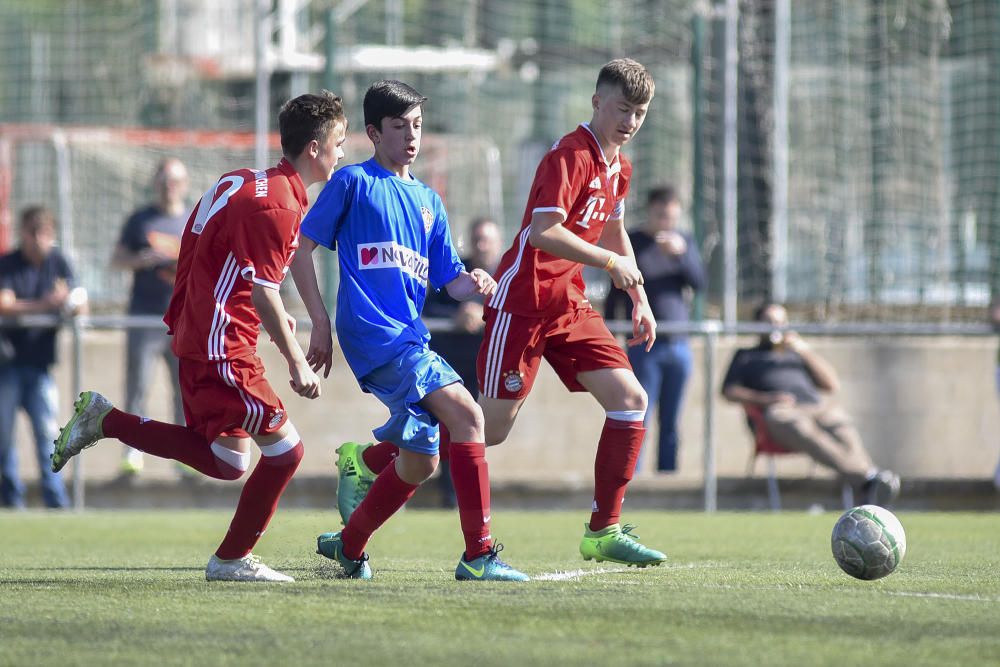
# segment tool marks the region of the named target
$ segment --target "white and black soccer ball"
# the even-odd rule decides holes
[[[903,559],[906,549],[906,537],[902,526],[896,516],[885,508],[874,505],[862,505],[846,511],[834,525],[831,542],[834,559],[843,571],[857,579],[870,580],[882,578],[892,573]]]

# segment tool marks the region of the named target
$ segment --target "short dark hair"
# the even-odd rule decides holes
[[[599,73],[596,86],[597,91],[606,84],[620,87],[625,98],[632,104],[646,104],[652,99],[655,89],[655,84],[650,73],[643,65],[633,59],[621,58],[610,61],[602,67]]]
[[[677,191],[673,185],[668,184],[664,184],[650,189],[647,195],[647,206],[663,204],[668,204],[680,201]]]
[[[31,205],[22,210],[20,217],[20,230],[37,230],[46,225],[54,229],[56,220],[54,212],[46,206],[40,205]]]
[[[753,312],[753,321],[758,322],[764,321],[764,317],[767,310],[773,307],[783,307],[783,304],[773,300],[764,300],[756,306]]]
[[[372,84],[367,90],[363,101],[364,121],[366,126],[372,125],[381,132],[381,123],[384,118],[400,118],[416,107],[422,105],[428,98],[423,96],[410,86],[400,81],[394,80],[381,80]]]
[[[342,98],[324,89],[320,94],[304,94],[287,101],[282,107],[278,116],[278,122],[283,154],[289,158],[296,159],[311,141],[315,140],[321,143],[327,139],[335,126],[341,123],[347,124]]]

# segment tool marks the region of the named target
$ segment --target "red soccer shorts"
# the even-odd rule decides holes
[[[501,399],[523,399],[530,392],[542,358],[546,359],[569,390],[575,392],[587,391],[577,380],[578,373],[608,368],[623,368],[631,370],[630,362],[618,342],[610,332],[601,315],[586,307],[556,317],[544,318],[525,317],[487,308],[485,335],[477,361],[477,374],[481,391],[487,397]]]
[[[282,403],[265,378],[262,362],[255,354],[218,363],[180,358],[179,380],[187,426],[199,433],[209,442],[213,442],[220,436],[244,437],[275,432],[287,421],[287,414]]]

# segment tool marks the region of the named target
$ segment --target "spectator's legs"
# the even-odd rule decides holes
[[[674,340],[655,344],[663,349],[658,353],[659,371],[662,379],[658,399],[649,398],[650,405],[656,403],[658,407],[659,451],[657,469],[661,472],[676,472],[679,445],[678,420],[683,400],[685,387],[692,370],[692,359],[690,347],[687,340]]]
[[[0,502],[6,507],[19,508],[24,506],[24,488],[18,473],[18,461],[14,435],[16,414],[21,402],[21,385],[19,367],[14,364],[0,364]]]
[[[22,403],[30,421],[35,440],[35,448],[40,474],[41,488],[45,505],[49,508],[62,508],[68,506],[68,499],[61,475],[51,471],[51,459],[58,427],[56,422],[57,404],[57,389],[54,381],[47,369],[29,367],[25,367]]]
[[[628,348],[627,353],[634,372],[640,384],[646,391],[650,405],[657,404],[660,399],[664,377],[659,358],[664,350],[669,344],[664,341],[657,341],[648,353],[641,345]],[[634,469],[641,472],[644,457],[650,446],[649,439],[646,437]],[[644,428],[649,429],[654,416],[654,410],[647,410],[644,421]],[[666,422],[660,421],[658,428],[662,447],[662,440]],[[660,459],[657,464],[660,470],[664,460]]]
[[[182,394],[180,389],[179,370],[179,360],[172,351],[170,341],[170,336],[164,332],[161,336],[160,341],[160,348],[159,352],[163,359],[168,369],[170,375],[172,391],[174,423],[181,425],[186,425],[186,419],[184,414]]]
[[[151,335],[161,333],[151,329],[133,328],[126,331],[126,355],[125,412],[140,416],[145,416],[147,389],[150,380],[155,342]],[[123,471],[134,474],[142,469],[142,452],[126,446],[123,452]]]
[[[871,461],[861,444],[859,436],[852,445],[846,445],[832,435],[819,424],[817,415],[825,409],[820,405],[810,406],[777,404],[768,407],[764,414],[768,429],[773,439],[784,448],[805,453],[821,464],[834,470],[854,486],[860,487],[872,471]],[[838,431],[843,432],[847,429],[853,429],[848,422],[841,422]]]

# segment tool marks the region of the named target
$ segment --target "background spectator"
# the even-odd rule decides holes
[[[16,413],[22,407],[28,416],[34,436],[44,504],[50,508],[62,508],[69,504],[61,476],[49,469],[57,427],[57,389],[49,370],[56,360],[57,328],[52,326],[15,326],[1,330],[2,340],[0,358],[0,499],[5,507],[19,508],[24,506],[25,490],[18,473],[18,461],[14,436]],[[22,212],[20,220],[20,246],[0,259],[0,315],[11,317],[36,314],[76,313],[85,307],[86,295],[75,283],[73,272],[65,257],[55,247],[55,217],[51,211],[41,206],[30,206]]]
[[[133,272],[132,288],[127,313],[131,315],[150,315],[163,317],[172,294],[181,239],[188,212],[185,198],[188,190],[188,174],[185,165],[177,158],[166,158],[158,165],[153,178],[155,201],[133,212],[126,220],[111,260],[114,268]],[[152,380],[155,360],[160,357],[168,367],[172,383],[174,423],[183,425],[185,421],[178,383],[178,360],[171,351],[170,340],[165,327],[152,328],[131,328],[127,329],[125,396],[124,411],[134,414],[145,414],[147,390]],[[121,469],[124,474],[136,474],[143,469],[143,453],[125,445]]]
[[[782,448],[807,454],[819,463],[832,469],[853,486],[861,504],[888,505],[899,493],[899,477],[893,471],[876,469],[848,413],[827,395],[838,391],[839,380],[833,366],[810,347],[796,332],[784,329],[788,324],[786,308],[778,303],[764,303],[755,311],[754,320],[774,326],[772,333],[762,335],[756,347],[737,350],[724,377],[722,393],[730,401],[755,406],[760,409],[771,437]]]
[[[454,328],[450,331],[440,331],[432,333],[430,348],[444,358],[460,376],[467,389],[474,395],[478,395],[478,384],[476,372],[476,362],[483,335],[483,297],[461,302],[452,299],[445,290],[435,291],[429,290],[423,312],[425,317],[450,319]],[[467,271],[481,269],[492,275],[498,264],[502,248],[499,226],[490,218],[477,218],[471,222],[468,230],[467,253],[461,258]],[[442,451],[439,478],[444,507],[454,507],[456,503],[450,475],[449,464],[446,453]]]
[[[700,255],[691,235],[678,229],[683,211],[679,198],[673,186],[665,185],[651,190],[647,197],[647,217],[645,225],[629,233],[637,264],[644,278],[644,288],[655,319],[659,322],[687,323],[690,318],[690,304],[693,293],[705,289],[706,279]],[[687,335],[658,331],[654,346],[647,352],[642,345],[628,348],[628,356],[637,377],[647,393],[650,406],[654,406],[658,421],[657,472],[672,472],[677,470],[679,444],[678,421],[685,388],[692,369],[692,357]],[[627,293],[612,286],[605,304],[605,319],[631,320],[633,303]],[[655,411],[650,408],[645,417],[647,429]]]

